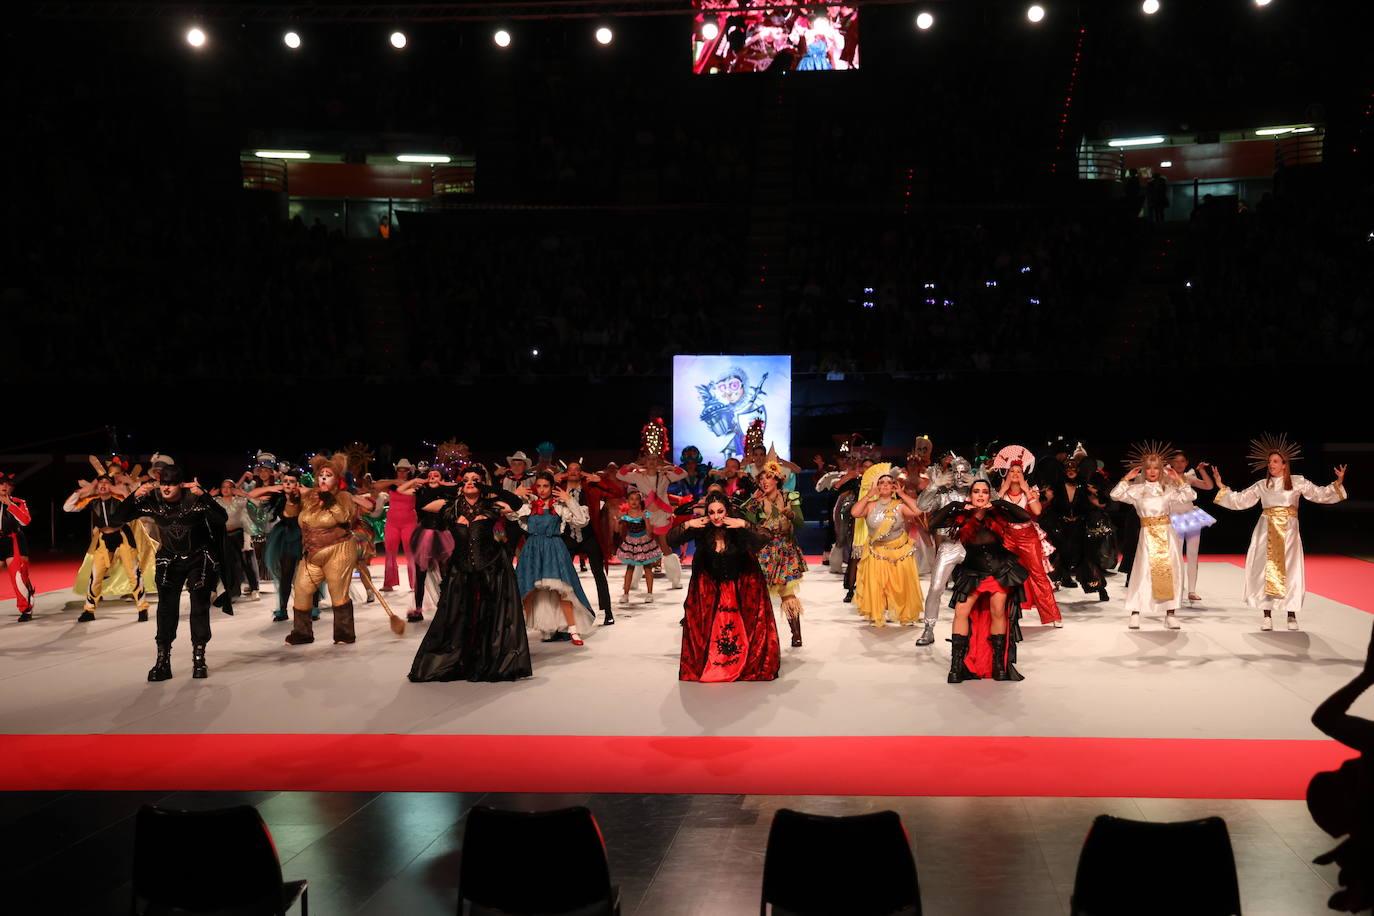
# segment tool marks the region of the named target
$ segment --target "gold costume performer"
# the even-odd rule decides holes
[[[858,565],[856,592],[858,611],[877,627],[885,626],[889,610],[901,625],[913,625],[922,613],[924,602],[916,559],[917,546],[908,533],[905,500],[897,495],[896,480],[890,464],[883,463],[869,468],[864,474],[860,490],[862,495],[851,511],[855,518],[855,548]],[[911,515],[917,515],[913,500],[907,508]]]
[[[331,458],[316,455],[311,463],[315,478],[315,488],[301,491],[298,499],[287,501],[283,514],[286,518],[297,518],[301,528],[303,551],[293,582],[293,628],[286,638],[287,644],[296,645],[314,642],[310,613],[312,598],[322,582],[327,587],[332,607],[335,644],[355,642],[354,608],[348,591],[360,548],[352,532],[358,511],[351,495],[343,489],[348,459],[340,452]]]

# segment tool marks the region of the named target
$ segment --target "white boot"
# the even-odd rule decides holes
[[[679,557],[674,553],[670,552],[662,558],[662,567],[672,589],[679,589],[683,587],[681,582],[682,576],[682,569]]]
[[[1129,617],[1128,628],[1134,630],[1138,630],[1140,627],[1140,616],[1139,612],[1132,612]]]
[[[1166,626],[1170,629],[1180,629],[1181,625],[1177,618],[1175,613],[1169,611],[1166,615]]]
[[[1273,627],[1272,616],[1267,614],[1262,617],[1260,629],[1263,631],[1272,631]]]
[[[1290,631],[1299,631],[1299,626],[1296,614],[1289,613],[1287,619],[1287,629]]]

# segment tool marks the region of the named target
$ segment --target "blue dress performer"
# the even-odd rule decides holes
[[[527,536],[515,571],[528,626],[541,632],[544,641],[552,641],[556,632],[566,630],[575,646],[583,646],[583,634],[592,632],[597,618],[580,583],[570,554],[561,536],[567,526],[581,528],[589,524],[588,510],[562,490],[554,488],[552,475],[542,471],[535,479],[533,500],[520,509],[519,521]]]

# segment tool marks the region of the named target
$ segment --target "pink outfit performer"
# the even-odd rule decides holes
[[[383,590],[391,590],[399,586],[399,556],[404,544],[406,551],[410,586],[414,588],[417,578],[414,554],[409,549],[418,524],[414,492],[401,492],[395,484],[388,488],[388,506],[384,534],[385,560]],[[412,467],[407,459],[402,459],[397,465],[398,470]]]

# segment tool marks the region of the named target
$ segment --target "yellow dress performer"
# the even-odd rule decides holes
[[[297,645],[314,642],[312,622],[310,616],[312,597],[323,582],[329,594],[334,622],[334,643],[351,643],[355,642],[354,613],[349,587],[359,554],[359,545],[352,532],[357,510],[351,495],[343,489],[348,458],[337,452],[331,459],[318,454],[311,461],[316,483],[313,489],[300,491],[299,499],[287,501],[283,514],[286,518],[298,518],[302,534],[303,556],[297,568],[293,585],[293,630],[285,639],[288,644]]]
[[[858,611],[875,626],[884,627],[890,612],[901,625],[913,625],[921,614],[924,604],[916,558],[917,545],[908,535],[907,522],[920,514],[913,498],[898,490],[891,464],[872,465],[864,474],[860,488],[861,496],[850,512],[855,520],[854,553],[858,563],[856,591]]]

